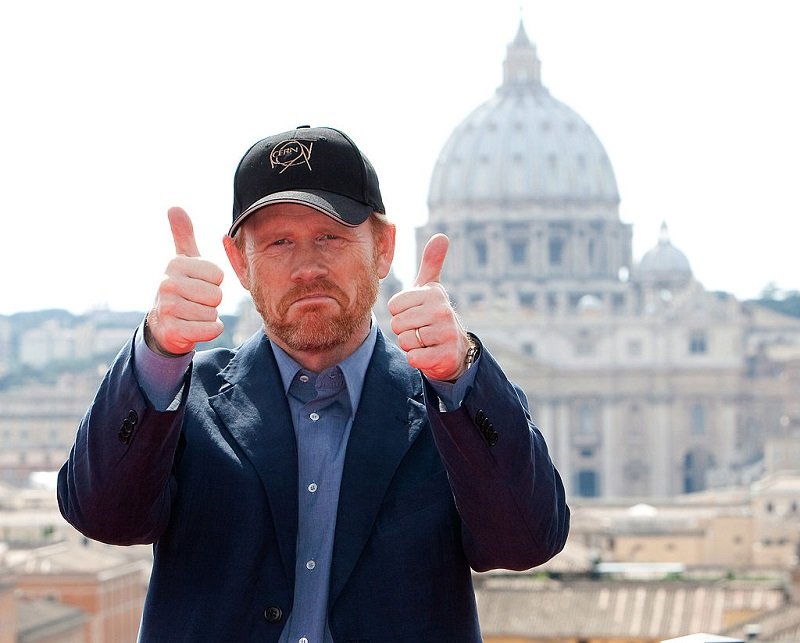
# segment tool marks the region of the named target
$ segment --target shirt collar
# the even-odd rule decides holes
[[[339,368],[343,374],[353,414],[357,408],[362,392],[367,369],[377,340],[377,321],[373,314],[369,334],[362,343],[354,352],[333,368]],[[289,354],[272,341],[272,346],[283,384],[285,394],[287,394],[295,376],[302,368]]]

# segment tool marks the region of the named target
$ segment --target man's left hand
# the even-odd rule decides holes
[[[392,316],[391,328],[398,337],[400,348],[405,351],[409,364],[418,369],[429,379],[455,381],[466,369],[465,358],[470,345],[467,334],[451,304],[448,294],[440,282],[442,268],[448,251],[449,241],[446,235],[439,233],[430,238],[423,251],[420,267],[413,286],[394,295],[388,302],[388,309]]]

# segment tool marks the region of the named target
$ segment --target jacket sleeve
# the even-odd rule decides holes
[[[426,382],[425,397],[435,442],[447,470],[450,484],[462,522],[464,548],[471,566],[478,572],[499,568],[525,570],[545,562],[563,549],[569,530],[569,512],[561,479],[550,458],[544,438],[531,419],[526,396],[519,388],[510,383],[500,367],[484,347],[472,387],[457,410],[442,413],[434,389]]]
[[[133,339],[121,351],[105,376],[92,403],[81,421],[68,459],[59,472],[57,491],[59,507],[66,520],[87,537],[111,544],[123,545],[151,543],[158,539],[169,521],[171,501],[175,490],[172,468],[181,433],[184,403],[176,411],[160,412],[150,406],[137,381],[134,372]],[[184,387],[184,396],[189,387],[187,383]]]

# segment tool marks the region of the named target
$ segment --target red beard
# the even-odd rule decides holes
[[[264,292],[259,283],[252,284],[250,289],[255,306],[261,315],[268,335],[278,339],[292,350],[306,352],[319,352],[329,350],[347,342],[369,317],[378,295],[379,280],[373,271],[366,271],[355,278],[358,280],[355,301],[350,301],[344,291],[330,280],[322,279],[310,283],[298,285],[282,296],[272,312],[269,293]],[[307,294],[323,294],[332,298],[335,302],[301,304],[302,310],[292,311],[292,306]]]

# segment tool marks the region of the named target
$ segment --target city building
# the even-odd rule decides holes
[[[722,580],[711,583],[703,580],[668,580],[659,581],[625,580],[608,581],[582,580],[564,581],[519,577],[506,577],[497,579],[489,578],[476,590],[483,637],[486,643],[656,643],[698,632],[740,634],[769,619],[794,619],[795,629],[798,622],[797,610],[786,603],[786,584],[776,580]],[[783,638],[777,625],[761,625],[763,636],[757,640],[790,643],[797,639]],[[700,641],[714,641],[720,639],[708,638]]]
[[[798,568],[800,549],[800,472],[785,472],[770,475],[747,486],[720,490],[714,489],[647,502],[628,502],[602,499],[573,502],[570,544],[580,544],[588,561],[633,564],[673,564],[681,566],[678,571],[691,568],[716,568],[722,572],[744,570],[788,570]]]
[[[16,607],[18,619],[17,643],[87,643],[86,628],[87,615],[81,610],[51,599],[34,600],[22,598],[16,601]]]
[[[442,279],[470,329],[479,335],[529,397],[535,422],[542,428],[570,497],[666,497],[716,486],[750,482],[765,472],[765,446],[769,440],[798,440],[789,430],[800,422],[800,320],[724,293],[707,291],[693,276],[689,259],[672,243],[665,223],[653,248],[637,262],[632,258],[632,225],[619,220],[620,197],[611,162],[599,138],[579,114],[552,96],[542,82],[538,53],[521,24],[503,63],[503,82],[494,95],[474,110],[452,132],[435,165],[428,196],[429,221],[417,230],[418,252],[433,232],[445,232],[452,242]]]
[[[6,555],[8,571],[16,577],[15,597],[18,605],[18,614],[27,614],[31,619],[42,611],[42,606],[51,606],[53,625],[66,622],[74,624],[77,616],[81,616],[83,642],[94,643],[134,641],[138,631],[149,574],[150,565],[147,560],[135,558],[135,549],[129,553],[122,550],[73,540],[27,550],[8,551]],[[56,612],[58,605],[75,609]]]
[[[78,424],[94,396],[102,375],[92,370],[80,372],[63,372],[50,382],[32,381],[0,391],[0,469],[6,478],[26,479],[29,474],[36,471],[55,471],[63,464],[74,440]]]

